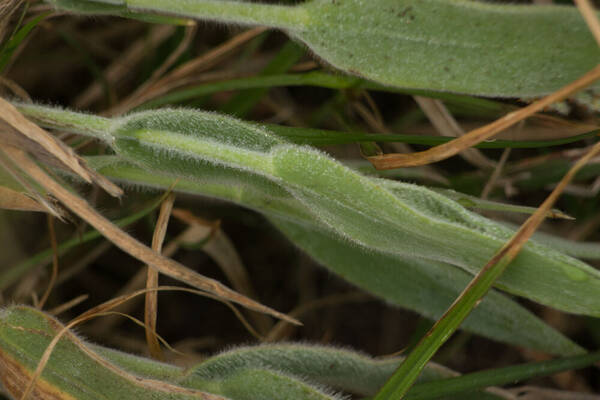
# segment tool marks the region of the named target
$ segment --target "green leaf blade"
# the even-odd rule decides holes
[[[167,110],[144,112],[116,120],[105,135],[97,135],[105,140],[126,160],[158,173],[203,180],[201,164],[224,167],[263,177],[291,195],[317,221],[353,243],[383,253],[415,257],[444,262],[457,266],[474,275],[512,235],[512,229],[473,213],[441,194],[414,185],[363,176],[323,153],[310,148],[287,143],[268,129],[216,114],[189,110]],[[600,272],[585,263],[531,240],[497,283],[498,288],[571,313],[600,316]],[[560,288],[562,296],[556,296],[556,288]]]
[[[388,86],[496,97],[533,97],[545,95],[571,82],[596,66],[600,60],[600,50],[575,7],[561,6],[540,7],[490,4],[472,1],[426,0],[417,1],[405,0],[313,0],[293,7],[246,2],[205,0],[194,2],[179,0],[128,0],[126,4],[114,5],[108,0],[93,2],[82,0],[51,0],[58,7],[84,13],[105,13],[130,16],[148,12],[233,23],[264,25],[281,29],[305,44],[322,59],[342,71]]]
[[[577,10],[572,7],[535,7],[489,4],[471,1],[424,0],[416,1],[383,0],[364,2],[356,0],[317,0],[305,4],[311,20],[306,26],[291,30],[296,37],[306,43],[318,55],[339,69],[390,86],[426,89],[497,97],[538,96],[549,93],[569,83],[594,67],[600,60],[600,51]]]
[[[213,197],[234,202],[262,213],[294,243],[325,267],[351,283],[389,302],[414,311],[431,319],[438,318],[469,281],[470,274],[444,263],[379,253],[353,244],[315,221],[308,210],[283,190],[274,188],[272,183],[264,178],[233,170],[215,169],[205,166],[197,170],[203,179],[179,179],[173,190]],[[564,355],[580,353],[581,348],[514,302],[494,290],[466,321],[464,327],[468,330],[496,340]],[[103,174],[129,184],[141,185],[167,189],[176,179],[128,164],[115,157],[105,157],[88,158],[89,163]]]
[[[39,15],[30,20],[29,22],[24,25],[13,35],[10,38],[0,49],[0,73],[2,73],[6,66],[9,62],[14,52],[23,41],[36,26],[46,17],[51,13],[47,12]]]
[[[463,271],[447,264],[414,258],[388,255],[369,252],[324,232],[275,218],[268,219],[293,242],[324,266],[355,285],[390,302],[417,312],[431,319],[438,319],[471,279],[470,275]],[[537,348],[542,351],[552,348],[559,354],[566,355],[579,354],[584,350],[544,323],[528,311],[497,291],[491,291],[482,302],[465,321],[463,326],[466,330],[501,341],[529,348]]]

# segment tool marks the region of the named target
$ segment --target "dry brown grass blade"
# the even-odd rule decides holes
[[[96,229],[118,247],[139,260],[155,268],[161,273],[222,298],[234,302],[251,309],[273,315],[277,318],[285,319],[293,323],[300,324],[300,322],[283,314],[235,292],[217,281],[201,275],[178,263],[155,252],[120,229],[100,214],[84,200],[59,184],[46,173],[22,151],[8,145],[4,151],[14,162],[18,163],[25,172],[72,211]]]
[[[209,256],[215,260],[229,280],[234,288],[240,292],[251,297],[256,297],[256,293],[251,282],[250,277],[245,267],[230,238],[226,235],[224,231],[219,228],[202,248]]]
[[[116,311],[109,311],[105,312],[96,314],[96,316],[112,316],[125,318],[131,321],[140,327],[145,328],[144,322],[130,315]],[[168,350],[181,356],[188,357],[185,353],[179,351],[174,348],[161,336],[156,332],[154,332],[154,335]]]
[[[28,120],[21,114],[18,111],[14,106],[3,99],[0,99],[0,114],[2,121],[15,131],[23,135],[34,142],[40,145],[53,156],[59,160],[73,172],[88,183],[92,183],[92,179],[88,171],[81,164],[76,154],[70,149],[55,139],[44,130]],[[27,150],[35,151],[36,149],[28,149]],[[5,132],[4,136],[8,135]]]
[[[466,134],[445,106],[440,100],[421,96],[413,96],[413,98],[439,134],[443,136],[452,137],[459,137]],[[458,153],[462,158],[477,168],[486,169],[494,168],[496,163],[486,157],[480,150],[473,148],[468,148]]]
[[[89,298],[89,294],[82,294],[49,310],[46,310],[48,314],[56,316],[80,304]]]
[[[144,287],[147,275],[144,270],[140,270],[117,292],[116,296],[122,296],[140,289]],[[186,230],[177,236],[164,246],[162,254],[167,257],[173,256],[179,248],[180,244],[185,241],[190,233],[195,237],[198,235],[194,232],[194,227],[186,229]],[[105,335],[108,332],[119,322],[118,318],[109,316],[102,321],[95,321],[90,328],[96,335],[101,336]],[[121,304],[117,310],[122,313],[131,313],[139,305],[137,297],[128,302]]]
[[[200,71],[206,70],[222,60],[222,58],[243,44],[259,35],[268,29],[264,27],[258,27],[242,32],[221,45],[216,47],[205,54],[182,65],[173,71],[172,73],[165,77],[165,82],[172,82],[180,80]]]
[[[509,261],[516,257],[522,248],[544,220],[558,198],[572,179],[573,179],[579,170],[593,158],[600,153],[600,142],[598,142],[582,157],[576,162],[562,179],[551,193],[531,216],[523,223],[518,231],[513,236],[494,256],[483,268],[454,302],[455,305],[473,285],[478,282],[479,278],[502,260],[504,259]]]
[[[201,226],[207,228],[205,232],[207,236],[213,236],[220,226],[220,220],[212,221],[203,218],[196,215],[189,210],[178,208],[172,209],[172,215],[179,220],[191,226]]]
[[[589,152],[579,159],[564,176],[555,188],[538,209],[535,213],[531,215],[518,231],[513,238],[505,247],[507,247],[507,254],[514,258],[520,250],[523,245],[531,236],[544,219],[564,189],[575,176],[579,170],[598,154],[600,154],[600,141],[589,150]]]
[[[327,307],[334,307],[354,303],[361,303],[374,300],[374,298],[363,292],[358,291],[332,295],[316,299],[305,303],[298,306],[288,314],[298,318],[310,312]],[[267,342],[277,342],[288,339],[294,332],[295,327],[284,321],[279,321],[269,332],[264,340]]]
[[[561,150],[545,154],[535,156],[512,162],[511,164],[505,167],[507,173],[511,174],[526,173],[533,168],[553,160],[557,160],[574,161],[587,152],[591,146],[582,148]]]
[[[200,237],[203,241],[209,235],[204,228],[198,225],[192,225],[165,245],[162,252],[166,257],[170,257],[174,255],[180,247],[181,243],[192,242]],[[117,296],[122,296],[140,289],[144,287],[146,276],[145,271],[141,270],[136,274],[118,291]],[[108,332],[117,324],[118,319],[110,316],[101,321],[97,321],[97,323],[92,323],[90,330],[99,336],[105,335]],[[117,310],[123,313],[130,313],[138,306],[137,297],[128,302],[121,304]],[[174,209],[171,215],[175,216],[177,209]]]
[[[8,30],[7,28],[11,18],[12,14],[16,11],[23,1],[21,0],[4,0],[0,2],[0,41],[3,41],[4,37]]]
[[[18,169],[10,160],[5,157],[0,150],[0,167],[10,174],[11,176],[25,191],[22,195],[26,195],[30,197],[43,207],[43,211],[62,219],[64,217],[65,213],[54,204],[46,198],[44,193],[40,193],[21,173]],[[4,193],[9,197],[10,193]]]
[[[567,138],[595,130],[599,129],[599,126],[589,122],[569,120],[564,118],[551,115],[537,114],[526,120],[510,128],[494,137],[498,139],[515,140],[551,140]]]
[[[161,360],[164,359],[156,334],[157,309],[158,305],[157,292],[153,290],[146,292],[144,317],[145,323],[146,339],[150,354],[154,358]],[[175,195],[171,192],[162,203],[152,240],[152,249],[158,253],[162,252],[161,251],[166,233],[169,220],[175,199]],[[154,289],[158,287],[158,271],[152,267],[148,267],[147,272],[146,289]]]
[[[118,58],[106,68],[103,74],[105,81],[112,86],[119,84],[131,71],[132,66],[138,64],[146,55],[149,48],[157,48],[160,43],[175,32],[176,27],[171,25],[154,25],[146,36],[137,40],[117,57]],[[72,104],[78,109],[87,107],[97,101],[102,95],[104,90],[102,84],[98,81],[96,81],[76,97]]]
[[[593,6],[589,0],[574,0],[582,16],[587,24],[589,29],[600,46],[600,21],[599,21]]]
[[[108,113],[112,115],[124,113],[133,107],[146,92],[151,91],[151,88],[158,82],[160,78],[177,60],[190,45],[195,34],[197,25],[195,21],[190,21],[193,25],[186,28],[184,37],[175,49],[167,58],[152,74],[147,80],[132,93],[125,98],[120,104],[111,109]]]
[[[0,76],[0,84],[10,90],[14,95],[18,97],[24,102],[31,103],[32,100],[27,92],[18,84],[12,80],[8,79],[4,77]]]
[[[422,338],[416,346],[417,350],[410,353],[395,373],[394,378],[405,378],[407,371],[414,372],[416,367],[420,371],[433,354],[447,341],[473,309],[477,306],[496,281],[511,263],[545,218],[547,214],[565,188],[581,168],[600,152],[600,142],[598,142],[582,157],[574,164],[552,192],[511,238],[486,264],[469,283],[442,316]],[[401,386],[404,392],[395,391],[400,398],[408,390]],[[416,377],[412,374],[410,382],[411,385]],[[385,398],[393,398],[388,396],[392,392],[388,392]],[[560,288],[555,289],[560,293]]]
[[[145,85],[139,88],[128,96],[117,105],[104,113],[107,115],[120,115],[136,107],[173,89],[190,83],[198,79],[198,74],[203,71],[207,70],[222,60],[240,46],[266,30],[264,27],[259,27],[241,33],[203,55],[183,64],[150,85]]]
[[[245,265],[244,264],[235,247],[230,239],[221,228],[218,222],[205,221],[188,210],[182,209],[174,209],[172,215],[182,221],[197,229],[189,229],[189,235],[182,239],[182,242],[193,243],[198,243],[207,238],[209,238],[202,247],[202,250],[208,254],[216,263],[224,273],[234,289],[240,293],[252,298],[258,298],[255,291]],[[249,316],[260,332],[266,333],[271,329],[272,325],[270,318],[263,314],[250,312]]]
[[[193,389],[189,389],[162,381],[138,377],[123,370],[101,357],[84,344],[81,340],[76,337],[74,337],[73,341],[78,344],[80,349],[84,351],[89,356],[95,360],[104,367],[110,370],[138,386],[158,392],[163,392],[165,398],[171,397],[172,394],[179,395],[185,395],[194,397],[200,400],[228,400],[221,396]]]
[[[487,199],[489,195],[495,186],[496,182],[500,176],[505,165],[511,152],[511,148],[506,148],[503,152],[499,161],[493,171],[489,179],[485,185],[483,189],[480,197],[483,199]],[[564,214],[557,213],[553,211],[550,211],[553,217],[564,217]]]
[[[156,70],[154,71],[149,79],[148,84],[151,84],[164,74],[168,69],[172,67],[179,58],[186,50],[192,43],[192,42],[197,30],[197,21],[189,20],[190,25],[186,27],[183,39],[181,41],[174,50]]]
[[[0,129],[2,133],[0,142],[9,145],[15,145],[30,152],[37,157],[45,160],[54,165],[58,164],[72,172],[88,183],[96,183],[113,196],[120,196],[124,193],[120,188],[104,177],[98,174],[86,165],[85,161],[81,158],[70,148],[62,143],[40,127],[26,119],[15,107],[4,99],[0,98]]]
[[[112,247],[112,243],[103,239],[99,244],[93,246],[74,262],[70,264],[68,269],[61,271],[57,280],[57,285],[60,285],[73,277],[85,269],[108,250]],[[41,266],[47,262],[45,261],[41,263]]]
[[[174,286],[160,286],[154,289],[143,289],[114,298],[90,309],[71,321],[68,326],[75,325],[100,316],[111,316],[118,315],[123,316],[133,321],[140,326],[145,326],[134,318],[123,313],[112,311],[111,310],[141,295],[150,291],[179,291],[191,293],[212,298],[216,300],[221,301],[231,309],[245,326],[250,330],[253,335],[259,335],[253,331],[251,327],[234,305],[228,302],[199,290]],[[161,342],[170,350],[183,356],[184,354],[174,349],[163,339],[157,335]],[[206,397],[206,399],[217,400],[227,400],[215,395],[208,395],[214,397]],[[176,393],[183,393],[176,391],[180,389],[189,390],[178,386],[173,386]],[[38,366],[41,375],[43,367]],[[205,395],[207,394],[203,392],[193,392]],[[46,352],[51,352],[51,349],[47,349]],[[139,377],[134,379],[138,381]],[[126,379],[129,379],[126,374]],[[260,336],[256,337],[260,339]],[[143,383],[143,380],[139,382]]]
[[[0,185],[0,209],[16,210],[21,211],[44,212],[48,212],[48,209],[33,198],[25,194]]]
[[[196,238],[188,237],[185,241],[198,243],[203,238],[209,238],[202,248],[219,266],[237,291],[251,297],[255,296],[255,292],[253,288],[248,274],[233,244],[226,234],[220,228],[220,224],[204,220],[196,216],[188,210],[180,209],[174,209],[173,216],[186,223],[192,226],[203,226],[205,230],[199,230]]]
[[[231,303],[218,296],[213,295],[204,291],[195,289],[175,286],[159,286],[152,289],[141,289],[115,297],[105,302],[90,309],[77,317],[76,319],[87,320],[92,317],[101,314],[105,314],[106,312],[123,305],[141,295],[152,291],[156,292],[161,291],[178,291],[191,293],[210,298],[221,302],[231,309],[243,325],[247,328],[250,333],[258,339],[262,341],[262,338],[252,327],[243,316],[239,310]],[[126,313],[117,312],[122,315]]]
[[[217,264],[227,277],[233,288],[239,292],[253,299],[259,299],[253,285],[248,272],[231,239],[227,236],[223,230],[219,228],[215,233],[202,248]],[[269,331],[273,324],[271,319],[266,315],[262,313],[248,312],[249,317],[260,332],[265,333]]]
[[[44,352],[34,372],[31,376],[27,386],[20,396],[20,400],[27,400],[32,393],[55,347],[63,336],[68,335],[68,339],[78,346],[83,351],[97,362],[103,367],[122,377],[135,385],[164,393],[182,394],[191,396],[206,400],[226,400],[223,397],[192,389],[182,387],[165,382],[152,379],[143,378],[132,374],[122,369],[100,356],[83,343],[76,335],[71,332],[72,328],[90,319],[104,315],[102,311],[86,312],[62,327],[56,320],[51,320],[52,324],[56,325],[58,333],[54,337]],[[94,308],[94,310],[109,309],[110,307],[106,303],[101,306]]]
[[[554,140],[567,138],[579,135],[599,129],[599,126],[588,122],[575,121],[569,120],[559,117],[543,114],[536,114],[518,124],[509,127],[495,135],[492,140],[500,140],[521,141]],[[421,124],[411,127],[411,132],[415,134],[431,135],[436,134],[429,124]],[[460,126],[468,131],[476,129],[485,124],[481,122],[464,121]]]
[[[439,145],[425,151],[406,154],[397,153],[368,157],[369,161],[379,170],[426,165],[432,163],[443,160],[454,155],[463,150],[490,138],[499,132],[540,111],[551,104],[561,100],[578,91],[588,86],[600,78],[600,64],[580,78],[551,94],[525,107],[510,113],[489,124],[471,131],[463,136],[445,144]]]
[[[382,119],[377,117],[375,112],[369,110],[359,102],[353,102],[352,107],[374,131],[387,134],[393,133],[385,124]],[[451,184],[448,180],[432,166],[423,166],[422,171],[423,175],[432,180],[447,185]],[[412,152],[412,147],[404,143],[396,142],[391,142],[386,144],[395,152],[407,153]],[[370,108],[377,109],[374,105]],[[369,100],[370,96],[364,96]]]

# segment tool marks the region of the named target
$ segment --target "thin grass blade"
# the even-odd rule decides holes
[[[583,157],[574,165],[535,213],[529,218],[513,236],[494,256],[474,278],[443,316],[436,323],[428,333],[408,356],[393,375],[377,394],[374,400],[382,400],[403,398],[415,381],[425,365],[437,351],[450,337],[474,308],[478,305],[497,279],[501,276],[517,256],[531,236],[544,219],[547,212],[579,169],[600,152],[600,143],[598,143]]]

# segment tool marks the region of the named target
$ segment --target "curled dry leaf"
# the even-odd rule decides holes
[[[114,225],[95,210],[84,200],[66,189],[49,176],[24,153],[23,148],[52,165],[57,165],[68,170],[87,182],[95,182],[115,196],[122,195],[122,190],[103,176],[88,167],[85,162],[70,149],[38,126],[26,119],[12,104],[0,98],[0,123],[5,133],[1,138],[6,145],[3,151],[11,161],[15,164],[34,181],[55,197],[76,214],[83,218],[123,250],[167,275],[231,301],[239,303],[261,312],[267,312],[296,324],[299,322],[235,292],[216,281],[202,276],[176,262],[153,251]],[[20,148],[13,147],[16,143]]]
[[[466,134],[445,106],[440,100],[419,96],[413,96],[414,99],[440,135],[454,137],[459,137]],[[495,162],[487,158],[480,150],[472,148],[468,148],[459,153],[463,158],[478,168],[487,169],[495,167]]]
[[[37,158],[47,163],[72,172],[88,183],[96,183],[110,194],[117,197],[122,195],[122,190],[110,181],[89,168],[81,157],[75,154],[73,150],[32,122],[28,120],[11,104],[0,97],[0,142],[6,145],[11,145],[27,151]]]
[[[155,290],[151,290],[146,293],[144,315],[145,321],[146,339],[150,353],[153,358],[160,360],[164,359],[156,333],[156,329],[158,308],[158,294]],[[175,200],[175,194],[169,193],[161,205],[160,212],[155,228],[152,240],[152,249],[158,253],[161,253],[173,204]],[[147,270],[146,289],[155,289],[158,287],[159,274],[157,270],[149,266]]]
[[[217,281],[203,276],[178,263],[155,252],[113,224],[99,213],[84,200],[59,184],[49,176],[22,151],[8,146],[4,151],[14,162],[18,163],[29,176],[65,205],[73,212],[85,220],[121,249],[141,261],[155,268],[161,273],[222,298],[242,305],[256,311],[268,313],[276,317],[285,319],[295,324],[300,324],[298,321],[235,292]]]
[[[369,161],[378,169],[389,169],[424,165],[443,160],[479,143],[514,125],[548,106],[569,96],[592,84],[600,78],[600,64],[580,78],[549,95],[517,111],[511,112],[489,124],[473,130],[466,134],[452,141],[429,149],[424,151],[407,154],[394,153],[368,157]]]
[[[6,187],[0,186],[0,208],[4,209],[24,211],[42,212],[46,212],[47,208],[31,197],[26,194],[16,191]]]

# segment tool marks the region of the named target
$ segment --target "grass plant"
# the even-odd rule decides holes
[[[600,26],[587,0],[576,5],[523,5],[461,0],[315,0],[282,3],[222,0],[34,0],[0,7],[0,166],[0,234],[15,247],[0,257],[0,380],[7,399],[321,399],[510,399],[525,390],[552,390],[558,397],[579,398],[599,390],[595,366],[578,375],[573,370],[598,364],[600,303],[599,240],[597,80],[600,76]],[[202,335],[213,337],[205,351],[169,343]],[[19,229],[44,214],[44,227],[19,243]],[[89,79],[76,79],[70,59],[77,54]],[[577,388],[550,377],[565,370],[579,381]],[[146,329],[144,335],[118,325],[121,316]],[[58,49],[43,68],[39,62],[48,45]],[[212,300],[185,300],[182,292],[191,292]],[[191,286],[164,286],[167,278]],[[538,389],[510,385],[535,382]],[[75,220],[90,227],[71,229]],[[20,73],[28,68],[41,78]],[[484,353],[484,367],[474,355]]]

